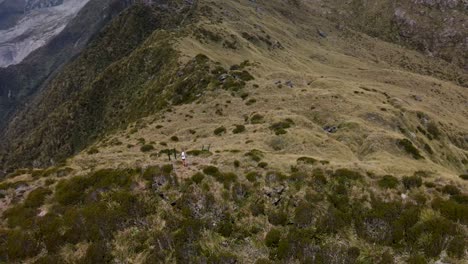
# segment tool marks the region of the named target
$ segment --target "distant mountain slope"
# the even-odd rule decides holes
[[[418,50],[429,56],[438,57],[455,64],[468,71],[468,2],[464,0],[441,0],[437,1],[431,0],[412,1],[402,0],[391,1],[385,0],[370,1],[362,0],[343,1],[327,0],[320,0],[321,6],[325,16],[331,17],[341,26],[348,26],[384,40],[401,44]]]
[[[34,164],[42,166],[54,161],[63,159],[83,148],[97,136],[101,135],[111,129],[125,125],[130,121],[152,112],[150,109],[163,107],[165,100],[158,89],[170,84],[178,66],[175,60],[177,53],[166,43],[171,39],[169,35],[163,33],[153,38],[160,42],[153,48],[140,45],[157,29],[172,28],[177,26],[189,13],[191,5],[186,8],[177,8],[170,5],[152,6],[140,5],[132,8],[117,18],[96,37],[81,54],[50,81],[44,88],[25,108],[18,112],[6,129],[4,136],[7,141],[6,147],[8,154],[6,158],[13,164]],[[160,82],[151,93],[150,82]],[[160,100],[159,104],[150,100]]]
[[[6,68],[0,68],[0,131],[8,123],[13,112],[27,102],[32,95],[47,83],[47,79],[51,78],[54,74],[62,65],[75,57],[102,28],[105,25],[115,16],[131,4],[131,1],[125,0],[91,0],[61,32],[50,40],[47,44],[31,53],[25,60],[16,65],[12,65]]]
[[[0,20],[0,67],[5,67],[10,65],[19,63],[33,51],[43,46],[52,38],[61,32],[82,8],[86,5],[89,0],[41,0],[17,1],[13,4],[10,0],[5,0],[0,6],[1,11],[0,16],[4,18]]]

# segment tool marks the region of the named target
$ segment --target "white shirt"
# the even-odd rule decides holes
[[[186,158],[185,152],[183,152],[181,153],[181,157],[184,161]]]

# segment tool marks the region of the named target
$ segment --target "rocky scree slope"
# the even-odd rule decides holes
[[[77,1],[58,1],[54,0],[42,1],[14,1],[6,0],[0,4],[0,17],[3,17],[0,21],[0,67],[6,67],[10,65],[19,63],[33,51],[47,43],[52,38],[61,32],[65,27],[86,4],[89,0]]]

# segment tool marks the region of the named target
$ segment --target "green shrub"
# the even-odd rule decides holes
[[[432,122],[428,122],[430,123],[427,126],[427,131],[431,134],[434,139],[440,139],[441,133],[441,132],[436,124],[437,123]]]
[[[379,264],[392,264],[396,263],[394,261],[394,257],[388,250],[386,251],[381,255],[380,260],[378,263]]]
[[[259,150],[253,149],[246,153],[245,156],[250,157],[253,161],[258,162],[260,162],[264,156],[263,152]]]
[[[460,204],[457,202],[453,200],[446,200],[446,201],[439,198],[433,200],[432,205],[433,208],[440,211],[442,215],[454,221],[459,221],[466,224],[468,223],[468,205],[466,204]]]
[[[425,182],[424,185],[428,188],[435,188],[436,186],[436,184],[432,182]]]
[[[176,136],[172,136],[170,139],[172,140],[170,141],[178,142],[179,140],[180,139]]]
[[[252,98],[248,100],[245,104],[248,106],[255,104],[257,101],[255,98]]]
[[[113,259],[110,250],[107,245],[108,244],[104,241],[99,241],[92,243],[87,249],[85,255],[80,262],[84,264],[103,263],[111,263]]]
[[[446,242],[449,237],[457,234],[457,229],[456,225],[452,222],[442,217],[437,217],[437,216],[422,222],[420,222],[410,229],[409,239],[416,239],[416,243],[415,246],[423,251],[426,256],[431,258],[439,256],[439,255],[446,246]]]
[[[274,131],[276,135],[280,135],[285,134],[287,133],[286,129],[290,128],[295,123],[290,119],[284,119],[286,120],[275,123],[270,126],[270,129]]]
[[[281,238],[281,234],[280,230],[273,228],[267,234],[265,238],[265,244],[267,247],[274,248],[278,247],[279,242]]]
[[[21,204],[18,204],[14,206],[7,209],[3,214],[3,218],[7,218],[7,223],[10,228],[17,227],[17,226],[21,227],[25,229],[31,228],[32,224],[33,224],[34,218],[37,214],[37,210],[36,208],[26,207]]]
[[[147,181],[152,182],[153,182],[154,177],[160,174],[161,170],[158,166],[151,166],[147,168],[146,168],[142,175],[142,178]]]
[[[236,160],[233,162],[233,164],[235,168],[239,168],[240,166],[240,161]]]
[[[9,261],[18,261],[23,260],[27,258],[33,257],[40,253],[40,247],[38,241],[34,239],[33,235],[28,232],[26,232],[19,230],[12,230],[8,232],[6,240],[6,254]],[[4,257],[0,256],[0,259]]]
[[[197,184],[200,184],[203,180],[205,177],[206,176],[202,173],[201,172],[197,172],[197,173],[193,175],[191,179],[193,179],[191,180]]]
[[[428,262],[424,256],[419,254],[414,255],[410,256],[408,260],[408,264],[427,264]]]
[[[313,223],[315,212],[314,213],[314,208],[309,202],[303,201],[302,202],[301,201],[297,207],[296,206],[294,217],[294,222],[297,226],[302,228],[307,227],[308,227]]]
[[[220,126],[222,127],[219,127],[214,130],[214,134],[218,136],[222,135],[222,134],[226,133],[226,128],[224,126]]]
[[[415,147],[411,141],[405,138],[406,139],[399,139],[398,141],[398,145],[404,148],[404,149],[408,154],[412,155],[413,158],[419,160],[419,159],[423,159],[425,158],[421,155],[419,150]]]
[[[91,155],[99,153],[99,149],[97,147],[94,147],[90,148],[87,152],[88,155]]]
[[[174,169],[172,164],[164,164],[161,168],[162,173],[165,175],[169,175],[173,172],[173,168]]]
[[[257,172],[253,171],[246,174],[246,179],[250,182],[256,182],[258,177],[259,177],[259,174]]]
[[[348,248],[347,253],[348,258],[351,262],[352,263],[356,261],[360,255],[360,249],[357,247],[353,246],[353,247]]]
[[[452,195],[451,198],[452,199],[458,203],[461,204],[466,204],[464,205],[468,204],[468,195],[460,194],[456,194],[458,195]]]
[[[315,159],[310,157],[301,157],[297,159],[297,163],[299,164],[300,163],[311,165],[314,165],[318,160]]]
[[[258,167],[262,168],[266,168],[268,165],[268,163],[264,162],[259,162],[258,165]]]
[[[245,132],[246,129],[244,125],[236,125],[232,132],[235,134],[237,134]]]
[[[206,150],[191,150],[186,152],[187,154],[188,155],[197,157],[199,156],[208,157],[213,155],[210,151]]]
[[[434,152],[430,146],[429,144],[428,146],[427,142],[425,145],[424,143],[424,148],[426,151],[427,152],[432,155],[434,154]]]
[[[459,189],[456,186],[452,185],[448,184],[450,185],[445,185],[442,190],[442,192],[450,195],[457,195],[461,193]]]
[[[28,196],[25,200],[24,202],[24,206],[30,208],[37,208],[43,205],[44,202],[47,195],[49,195],[53,192],[48,189],[49,188],[40,187],[30,192]]]
[[[380,187],[384,189],[393,189],[397,188],[400,182],[399,181],[396,177],[389,175],[384,175],[383,178],[378,181],[379,188]]]
[[[203,171],[204,173],[211,176],[217,176],[221,174],[221,173],[217,167],[212,166],[208,166],[203,169]]]
[[[468,174],[463,174],[459,176],[460,178],[464,180],[468,180]]]
[[[287,214],[283,211],[273,211],[268,214],[268,220],[271,224],[276,226],[281,225],[286,225],[288,220]]]
[[[59,203],[63,205],[67,205],[79,203],[84,200],[85,194],[86,189],[88,188],[89,184],[88,180],[83,176],[79,176],[66,180],[60,180],[56,186],[55,196],[55,200]]]
[[[217,177],[216,179],[221,183],[223,183],[224,187],[224,188],[229,189],[231,185],[231,184],[236,182],[238,177],[237,176],[235,173],[229,172],[221,175],[221,177]]]
[[[139,149],[143,152],[148,152],[154,150],[154,146],[149,144],[145,145],[144,145]]]
[[[27,186],[28,184],[27,182],[23,181],[20,181],[16,182],[9,182],[1,183],[0,186],[0,190],[2,190],[15,189],[23,185]]]
[[[273,264],[273,262],[268,259],[264,258],[259,258],[261,259],[257,259],[255,262],[255,264]]]
[[[226,220],[219,223],[217,232],[221,234],[224,237],[230,237],[233,232],[234,225],[233,224],[230,220]]]
[[[363,178],[361,174],[360,173],[349,169],[343,168],[336,170],[333,175],[339,182],[343,182],[351,180],[353,181],[362,179]]]
[[[56,187],[55,196],[56,201],[63,205],[68,205],[82,203],[87,194],[86,189],[93,189],[117,187],[129,187],[131,183],[131,176],[137,173],[133,170],[127,169],[120,170],[108,169],[103,169],[97,171],[86,177],[84,176],[78,176],[67,180],[63,180],[58,183]]]
[[[237,78],[242,80],[243,81],[247,82],[255,79],[254,78],[248,71],[242,70],[244,71],[234,71],[230,73]]]
[[[239,96],[243,99],[241,100],[245,100],[250,94],[247,92],[244,92]]]
[[[422,185],[422,181],[421,177],[415,176],[404,176],[402,180],[404,187],[409,190],[410,189],[419,187]]]
[[[463,259],[464,255],[465,255],[466,245],[466,239],[461,235],[457,236],[455,236],[450,242],[447,248],[447,252],[449,256],[454,258]]]
[[[252,203],[251,204],[249,208],[253,216],[265,215],[265,206],[263,202],[261,201],[257,201]]]
[[[264,116],[259,114],[254,114],[256,115],[253,115],[250,119],[251,124],[260,124],[264,122]]]
[[[91,174],[91,175],[88,179],[88,183],[94,188],[100,188],[121,187],[129,187],[132,181],[131,178],[132,175],[136,174],[136,171],[129,169],[103,169],[95,172]]]

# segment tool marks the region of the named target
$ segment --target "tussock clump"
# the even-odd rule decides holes
[[[339,182],[346,181],[352,180],[350,181],[362,180],[363,178],[363,177],[359,172],[344,168],[343,168],[335,171],[333,175]]]
[[[278,247],[279,242],[281,238],[281,231],[278,229],[272,228],[267,234],[265,238],[265,244],[267,247],[274,248]]]
[[[214,130],[214,134],[218,136],[222,136],[221,135],[226,133],[226,128],[224,126],[220,126],[222,127],[219,127]]]
[[[413,144],[410,140],[406,139],[399,139],[397,142],[399,146],[400,146],[409,154],[415,159],[419,160],[420,159],[424,159],[424,158],[420,153],[420,152]]]
[[[232,132],[235,134],[237,134],[242,133],[246,131],[246,129],[244,125],[236,125]]]
[[[255,171],[253,171],[246,174],[246,179],[250,182],[256,182],[259,177],[260,177],[258,173]]]
[[[449,200],[443,200],[440,198],[436,198],[432,203],[432,207],[435,209],[440,211],[443,216],[453,221],[460,221],[465,224],[468,224],[468,204],[461,204],[451,199]]]
[[[313,165],[319,161],[315,159],[310,157],[301,157],[297,159],[297,163],[299,164],[301,163],[311,165]]]
[[[459,188],[453,185],[446,185],[442,188],[442,192],[450,195],[457,195],[461,193],[462,192],[458,189]]]
[[[212,166],[208,166],[203,169],[203,171],[204,173],[211,176],[216,176],[221,174],[221,173],[217,167]]]
[[[198,156],[204,157],[208,157],[213,155],[213,153],[207,150],[189,150],[188,152],[187,150],[187,155],[191,156],[200,157]]]
[[[280,135],[285,134],[288,132],[285,130],[293,126],[294,124],[294,122],[290,119],[289,118],[282,121],[278,122],[271,125],[270,128],[270,129],[274,131],[276,135]]]
[[[396,177],[389,175],[384,175],[383,178],[378,181],[379,188],[380,187],[384,189],[393,189],[397,188],[400,183],[398,179]]]
[[[254,161],[256,162],[260,162],[263,158],[264,157],[264,153],[262,151],[255,149],[253,149],[245,154],[245,156],[250,158]]]
[[[421,186],[422,185],[422,181],[421,177],[417,176],[405,176],[402,181],[405,188],[408,189],[416,188]]]
[[[93,147],[91,148],[87,151],[88,156],[89,155],[93,155],[99,153],[99,149],[95,147]]]
[[[132,181],[130,177],[137,172],[129,169],[125,170],[104,169],[95,172],[88,176],[79,176],[66,180],[62,180],[57,184],[55,192],[55,198],[57,202],[63,205],[79,204],[83,202],[87,194],[95,190],[103,188],[122,187],[129,187]]]
[[[253,124],[260,124],[264,122],[264,116],[259,114],[254,114],[250,119],[250,123]]]
[[[273,225],[278,226],[282,225],[283,226],[287,224],[288,218],[287,214],[283,211],[279,210],[281,211],[271,211],[268,215],[268,221]]]
[[[154,150],[154,146],[150,144],[146,144],[148,145],[144,145],[139,149],[143,152],[149,152]]]
[[[200,184],[203,180],[205,177],[205,175],[203,173],[199,172],[195,174],[191,177],[191,180],[197,184]]]

